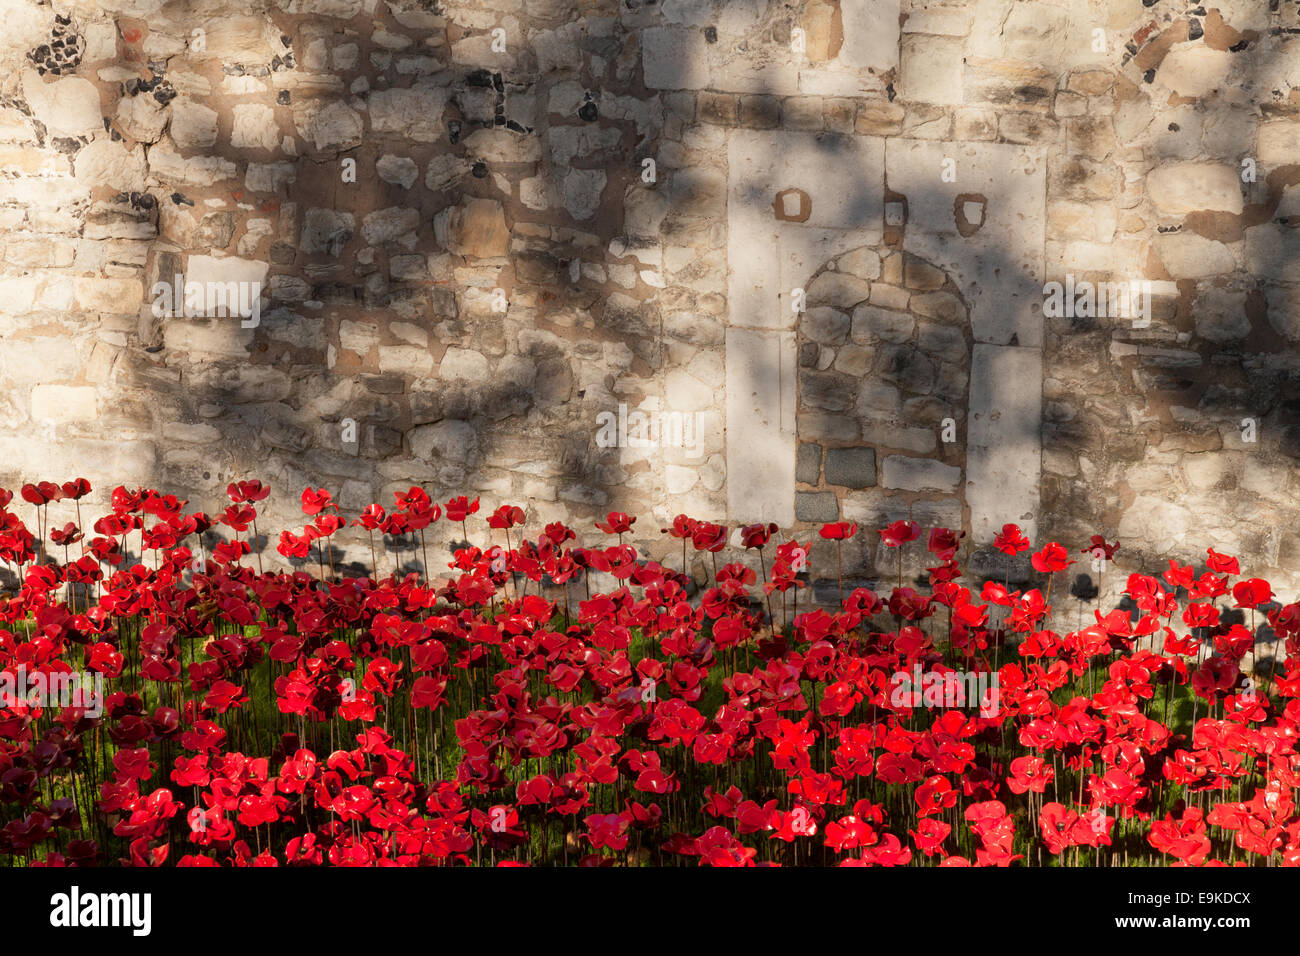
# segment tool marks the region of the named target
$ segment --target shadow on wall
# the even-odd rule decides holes
[[[585,521],[615,507],[645,515],[683,501],[711,517],[725,513],[722,416],[715,407],[724,333],[726,178],[717,150],[732,125],[769,128],[792,121],[795,109],[759,79],[745,96],[673,91],[698,86],[699,62],[679,58],[680,83],[660,71],[653,93],[643,87],[641,38],[664,21],[654,4],[629,3],[613,18],[576,25],[566,4],[528,4],[529,44],[511,35],[510,20],[468,4],[395,6],[372,21],[357,2],[306,5],[295,15],[269,5],[237,10],[217,1],[174,4],[111,24],[112,60],[84,58],[105,47],[103,22],[58,24],[85,49],[79,62],[50,53],[19,86],[28,101],[75,72],[100,79],[105,133],[65,138],[37,128],[46,148],[68,152],[91,197],[80,234],[113,246],[103,272],[142,278],[146,298],[138,319],[83,331],[82,353],[109,350],[95,421],[61,424],[54,438],[80,456],[101,490],[118,482],[155,485],[215,509],[229,480],[259,475],[275,485],[267,526],[298,521],[296,491],[306,485],[330,487],[352,511],[414,483],[437,495],[480,492],[488,502],[530,499],[535,519]],[[593,442],[598,414],[682,393],[683,382],[693,411],[714,411],[709,480],[679,494],[666,476],[690,469],[674,449],[602,449]],[[687,22],[709,45],[763,44],[762,56],[787,51],[798,13],[757,0],[744,0]],[[266,293],[254,328],[229,317],[157,316],[149,306],[179,276],[182,282],[262,284]],[[885,184],[864,184],[856,203],[864,219],[879,205]],[[833,117],[824,147],[852,131]],[[494,49],[497,25],[506,24],[505,51]],[[657,164],[652,183],[643,181],[647,158]]]
[[[1284,189],[1300,179],[1300,170],[1267,143],[1280,128],[1286,75],[1294,62],[1294,44],[1272,14],[1262,5],[1248,17],[1257,29],[1234,31],[1218,13],[1177,15],[1129,49],[1139,82],[1124,89],[1112,124],[1099,117],[1086,127],[1068,161],[1087,164],[1124,148],[1141,148],[1155,163],[1144,184],[1155,215],[1149,248],[1127,235],[1123,211],[1115,242],[1133,261],[1115,263],[1116,278],[1147,277],[1156,280],[1153,323],[1143,331],[1092,318],[1048,319],[1048,348],[1054,360],[1045,399],[1044,446],[1055,459],[1042,488],[1047,534],[1059,540],[1082,540],[1092,533],[1119,533],[1127,560],[1153,574],[1171,559],[1200,562],[1207,546],[1232,549],[1259,574],[1278,567],[1293,575],[1299,555],[1282,530],[1294,518],[1283,490],[1300,449],[1296,428],[1300,394],[1294,374],[1297,300],[1289,281],[1300,246],[1286,227]],[[1092,240],[1106,237],[1077,233],[1071,237]],[[1063,198],[1088,201],[1082,192]]]
[[[92,188],[79,234],[103,249],[102,275],[142,277],[147,300],[138,320],[106,320],[77,334],[84,367],[69,378],[98,388],[95,417],[61,423],[53,437],[106,483],[152,483],[212,508],[231,479],[258,476],[275,485],[268,527],[298,522],[296,492],[305,485],[329,487],[352,512],[414,483],[440,498],[464,492],[530,506],[529,525],[563,519],[583,528],[610,507],[642,515],[644,547],[667,555],[651,510],[721,516],[726,510],[722,372],[727,321],[738,322],[726,295],[727,129],[822,129],[818,145],[831,158],[839,138],[862,130],[863,105],[893,102],[893,75],[858,100],[785,98],[752,64],[787,51],[805,12],[755,0],[673,10],[694,41],[683,55],[657,59],[654,91],[644,85],[644,42],[666,19],[659,5],[631,0],[577,23],[570,4],[544,0],[497,12],[475,3],[392,5],[371,17],[357,0],[248,8],[212,1],[169,4],[138,19],[65,24],[16,90],[34,114],[49,83],[84,75],[100,79],[104,132],[74,136],[31,124],[43,147],[73,156],[77,181]],[[1158,369],[1130,388],[1131,366],[1101,362],[1095,374],[1136,403],[1167,394],[1198,395],[1199,408],[1254,410],[1273,433],[1293,424],[1297,398],[1281,374],[1253,369],[1240,352],[1239,387],[1221,388],[1224,365],[1204,362],[1196,374]],[[670,448],[600,448],[595,441],[597,415],[656,402],[713,415],[702,464]],[[153,285],[179,274],[194,280],[263,282],[269,292],[256,329],[228,319],[156,318],[147,307]],[[1080,530],[1113,532],[1130,491],[1094,496],[1085,482],[1059,475],[1044,478],[1045,535],[1075,541]],[[1044,422],[1044,447],[1088,454],[1107,468],[1103,484],[1114,489],[1137,458],[1113,445],[1115,421],[1088,413]],[[1094,321],[1049,325],[1046,349],[1055,359],[1106,353],[1110,330]],[[708,63],[722,49],[751,76],[743,96],[711,89]],[[1253,348],[1283,348],[1259,308],[1267,289],[1245,292]],[[889,183],[864,183],[844,201],[865,220],[884,202]],[[1273,216],[1289,173],[1279,172],[1245,218]],[[863,524],[906,516],[903,497],[860,512]],[[1265,277],[1285,271],[1290,243],[1261,257]],[[1187,216],[1183,232],[1232,228],[1216,218]],[[994,272],[1015,268],[1011,250],[984,249]],[[1195,321],[1184,298],[1169,327],[1187,332]],[[759,378],[780,391],[780,365],[766,365]],[[862,430],[835,440],[841,447],[870,444]],[[883,133],[868,123],[873,135],[906,141],[904,126]],[[870,385],[879,368],[846,373]],[[1279,69],[1264,55],[1262,76]]]

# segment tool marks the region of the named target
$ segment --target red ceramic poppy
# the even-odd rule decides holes
[[[878,530],[878,534],[886,546],[893,548],[900,547],[904,544],[917,539],[920,535],[920,526],[914,521],[900,520],[892,523],[886,527]]]
[[[1023,551],[1028,550],[1031,546],[1030,542],[1024,536],[1019,526],[1013,523],[1006,523],[1000,533],[994,537],[994,547],[1003,553],[1012,556]]]
[[[822,538],[830,540],[846,540],[853,537],[857,532],[857,524],[853,522],[836,522],[823,525],[819,532]]]

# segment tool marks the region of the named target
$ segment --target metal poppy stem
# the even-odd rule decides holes
[[[838,591],[839,597],[840,611],[843,612],[843,583],[842,560],[842,540],[838,538],[836,542],[837,548]]]
[[[257,558],[259,575],[264,573],[260,550],[259,537],[256,522],[255,514],[252,520],[252,525],[254,533],[253,538],[253,545]]]

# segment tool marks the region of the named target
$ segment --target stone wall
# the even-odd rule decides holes
[[[1223,0],[1194,7],[1169,0],[486,0],[4,1],[0,97],[0,484],[83,475],[99,486],[149,483],[215,508],[229,479],[257,476],[275,485],[269,522],[295,523],[297,489],[325,484],[353,511],[411,485],[528,506],[531,522],[587,522],[610,508],[641,514],[642,545],[661,553],[660,524],[675,514],[806,527],[841,516],[869,525],[903,516],[964,527],[980,545],[1006,520],[1080,547],[1093,532],[1120,538],[1127,567],[1154,570],[1225,548],[1282,586],[1300,584],[1294,525],[1300,401],[1300,6],[1293,0]],[[1152,316],[1044,316],[1046,283],[1151,281]],[[158,314],[156,285],[174,279],[262,290],[254,319]],[[848,556],[850,573],[871,581],[883,556],[862,545]],[[649,447],[626,447],[646,420],[661,425]],[[599,440],[601,419],[619,421],[614,442]]]

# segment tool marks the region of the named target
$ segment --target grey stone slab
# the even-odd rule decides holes
[[[796,481],[807,484],[818,484],[821,476],[822,458],[823,447],[819,444],[806,442],[799,445],[796,466]]]
[[[885,457],[882,463],[882,485],[887,488],[918,492],[955,492],[960,488],[961,469],[937,460],[894,455]]]
[[[839,506],[835,495],[831,492],[798,492],[796,496],[795,509],[795,516],[799,521],[818,522],[832,522],[837,520],[839,516]]]
[[[729,323],[746,327],[788,329],[798,324],[792,290],[809,287],[814,273],[835,256],[861,246],[877,243],[883,235],[884,141],[880,138],[799,132],[737,130],[728,136],[728,277]],[[777,220],[775,204],[777,193],[796,188],[806,192],[810,206],[806,222]]]
[[[738,329],[726,331],[726,404],[727,494],[729,518],[735,522],[771,521],[788,526],[794,519],[796,350],[794,333]]]
[[[966,486],[966,499],[971,513],[971,532],[976,542],[989,541],[1007,521],[1019,523],[1031,540],[1035,539],[1041,468],[1042,355],[1038,349],[976,345],[973,351],[969,406]]]
[[[853,69],[871,69],[880,74],[899,66],[900,0],[841,0],[839,5],[844,38],[837,59],[840,64]]]
[[[890,189],[904,194],[909,202],[904,248],[947,271],[972,307],[971,324],[976,342],[1038,346],[1042,343],[1042,291],[1044,260],[1046,158],[1043,148],[986,143],[945,143],[891,138],[886,149],[886,167]],[[983,196],[987,201],[984,224],[969,237],[959,234],[955,213],[957,198],[965,193]],[[945,183],[941,174],[945,159],[953,160],[956,180]]]
[[[867,488],[876,486],[876,456],[874,448],[832,448],[826,452],[826,482],[830,484],[853,488]]]

